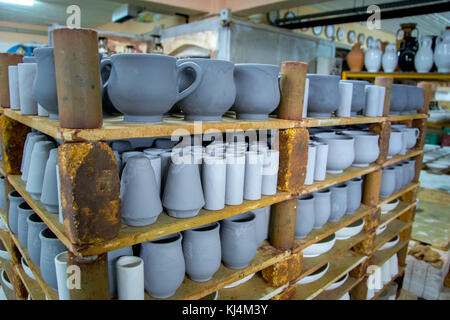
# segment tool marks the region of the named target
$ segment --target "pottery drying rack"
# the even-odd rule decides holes
[[[332,118],[328,119],[302,118],[303,99],[307,64],[300,62],[283,62],[281,70],[281,99],[278,116],[267,121],[245,121],[226,116],[222,122],[202,124],[201,132],[197,132],[193,123],[175,117],[166,119],[160,124],[125,124],[120,118],[104,119],[102,125],[93,129],[75,129],[63,128],[60,121],[53,121],[43,117],[22,115],[17,111],[2,107],[0,117],[3,161],[0,166],[0,173],[5,176],[5,194],[15,189],[69,250],[68,264],[80,266],[84,278],[82,290],[70,290],[71,299],[109,299],[106,252],[146,241],[263,207],[272,205],[269,239],[261,245],[253,261],[244,269],[232,270],[222,266],[210,281],[202,283],[194,282],[187,277],[171,299],[199,299],[217,291],[220,299],[338,299],[349,291],[352,299],[365,299],[367,291],[367,272],[370,265],[381,265],[395,253],[399,255],[399,272],[393,279],[401,283],[415,209],[415,198],[422,160],[425,131],[431,87],[424,82],[425,104],[418,114],[389,116],[389,106],[392,78],[377,77],[375,83],[386,87],[387,94],[382,117]],[[201,210],[195,218],[175,219],[163,213],[153,225],[142,227],[132,227],[121,224],[120,212],[118,168],[114,157],[105,140],[171,135],[175,128],[187,129],[191,134],[198,134],[212,127],[223,132],[230,129],[255,130],[279,129],[280,162],[277,194],[216,211]],[[327,176],[325,181],[304,185],[309,137],[307,127],[345,125],[370,124],[370,131],[379,134],[380,156],[374,163],[364,168],[350,167],[340,174]],[[40,201],[34,199],[26,192],[24,183],[20,178],[20,166],[25,138],[31,127],[64,142],[59,147],[59,162],[62,197],[71,201],[63,201],[64,224],[59,224],[58,215],[48,212]],[[363,175],[365,179],[362,203],[355,213],[345,216],[338,222],[328,222],[320,230],[314,230],[303,240],[294,240],[297,197]],[[57,293],[43,281],[39,268],[30,260],[27,251],[13,233],[1,231],[0,236],[12,258],[12,262],[1,260],[2,265],[9,271],[18,299],[26,299],[29,293],[32,299],[58,299]],[[387,199],[380,199],[379,192],[383,167],[410,158],[417,160],[414,181]],[[407,122],[421,130],[416,146],[405,154],[387,159],[391,122]],[[314,258],[303,258],[302,250],[344,227],[362,218],[366,220],[363,232],[347,240],[338,240],[330,252]],[[296,286],[297,281],[316,271],[326,263],[330,263],[328,271],[319,281]],[[398,198],[402,199],[397,208],[386,215],[381,215],[381,204]],[[328,286],[349,272],[350,276],[344,284],[335,290],[325,291]],[[107,218],[100,214],[90,215],[91,201],[96,201],[96,208],[106,208],[110,214]],[[375,251],[397,234],[401,237],[399,243],[390,249]],[[255,273],[254,277],[239,286],[227,290],[223,287]],[[23,255],[36,279],[31,279],[23,270],[20,259]],[[377,236],[374,230],[381,225],[387,225],[386,231]],[[84,37],[83,30],[72,29],[76,34],[87,42],[92,39]],[[60,108],[59,113],[67,115],[73,112],[70,108]],[[92,194],[86,198],[86,186],[92,187]],[[8,212],[0,212],[1,217],[6,223]],[[61,57],[71,64],[71,54]],[[82,174],[87,168],[93,174],[88,177]],[[60,71],[56,65],[57,78]]]

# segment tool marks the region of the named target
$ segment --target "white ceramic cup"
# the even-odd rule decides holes
[[[316,147],[314,144],[310,143],[308,149],[308,158],[307,162],[306,175],[304,184],[306,185],[310,185],[314,183],[315,166],[316,154]]]
[[[380,117],[383,116],[384,103],[385,99],[386,89],[384,86],[376,86],[378,87],[377,90],[379,91],[379,95],[378,99],[379,103],[377,115],[378,116]]]
[[[326,177],[326,168],[328,153],[328,145],[324,143],[319,142],[315,142],[316,148],[316,156],[314,170],[314,180],[317,181],[324,181]]]
[[[266,156],[265,158],[266,160],[263,166],[262,189],[261,193],[264,195],[272,195],[276,194],[277,186],[278,175],[279,163],[279,150],[267,150]]]
[[[18,71],[18,67],[16,66],[8,66],[9,85],[10,101],[10,108],[14,110],[20,110],[20,101],[19,86]]]
[[[252,151],[246,151],[245,154],[245,168],[244,191],[244,199],[249,200],[257,200],[261,199],[262,185],[262,173],[263,169],[264,155],[262,152]]]
[[[378,115],[379,111],[380,100],[381,100],[379,86],[373,85],[366,85],[365,88],[366,101],[366,105],[363,112],[365,116],[370,117],[375,117]],[[384,95],[383,97],[383,102],[384,100]]]
[[[70,300],[70,295],[67,282],[67,251],[64,251],[55,256],[54,262],[55,264],[58,292],[59,300]]]
[[[116,262],[117,289],[118,295],[118,300],[144,300],[144,264],[143,260],[139,257],[133,256],[121,256]]]
[[[20,97],[20,106],[21,114],[30,115],[37,115],[38,111],[37,107],[37,103],[33,96],[33,90],[34,80],[36,75],[37,69],[37,63],[19,63],[18,66],[19,93]]]
[[[225,204],[230,205],[238,205],[242,204],[244,195],[245,166],[245,153],[236,153],[226,151],[226,160],[227,164],[226,173],[226,183]]]
[[[351,83],[340,81],[339,85],[340,97],[340,103],[338,108],[336,112],[337,116],[342,117],[350,117],[351,115],[352,93],[353,95],[353,84]]]
[[[202,169],[202,183],[205,202],[204,208],[208,210],[222,210],[225,206],[226,178],[226,163],[225,159],[221,156],[212,156],[205,153],[203,160]]]

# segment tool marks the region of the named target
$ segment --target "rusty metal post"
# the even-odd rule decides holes
[[[22,62],[23,56],[19,54],[13,53],[0,53],[0,106],[4,108],[10,108],[9,80],[8,79],[8,66],[14,66]]]
[[[85,29],[76,29],[62,28],[53,31],[54,53],[58,100],[58,105],[60,125],[62,128],[85,129],[101,128],[103,120],[102,115],[102,106],[97,33],[93,30]]]

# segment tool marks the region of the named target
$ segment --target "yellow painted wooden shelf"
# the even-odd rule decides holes
[[[412,208],[415,207],[415,203],[410,203],[402,201],[400,201],[398,205],[395,209],[384,214],[381,214],[380,221],[378,227],[378,228],[388,224],[392,221],[396,219]]]
[[[383,204],[385,204],[402,196],[406,193],[415,189],[419,187],[420,183],[419,183],[414,182],[407,185],[403,188],[397,192],[386,198],[380,198],[378,204],[378,206],[381,206]]]
[[[371,263],[374,265],[381,267],[385,262],[395,254],[408,245],[409,240],[400,240],[396,245],[390,248],[382,250],[378,250],[374,252]]]
[[[410,150],[404,155],[396,155],[391,158],[392,159],[388,159],[381,165],[384,167],[390,166],[391,165],[408,159],[412,157],[415,157],[419,155],[423,154],[423,150]]]
[[[6,174],[6,170],[5,170],[3,161],[0,161],[0,175],[4,176],[5,178]]]
[[[340,117],[322,118],[318,118],[310,117],[304,118],[299,122],[301,127],[313,127],[334,126],[343,125],[364,124],[377,123],[382,122],[388,119],[385,117],[374,117],[358,116],[353,117]]]
[[[328,287],[347,273],[356,267],[368,257],[363,255],[355,252],[349,249],[347,252],[339,257],[335,260],[331,262],[327,271],[321,278],[315,281],[310,283],[297,285],[295,297],[294,295],[293,300],[308,300],[313,299],[322,293]]]
[[[404,72],[394,72],[390,73],[378,72],[374,73],[368,72],[358,72],[342,71],[342,79],[344,80],[348,78],[373,79],[377,77],[389,77],[394,79],[417,80],[427,80],[446,81],[450,81],[450,73],[440,73],[436,72],[428,73]]]
[[[13,241],[25,260],[31,271],[35,277],[37,283],[48,300],[58,300],[58,295],[57,291],[52,288],[46,283],[42,277],[40,269],[30,258],[27,250],[20,242],[18,238],[15,234],[11,233],[10,236]]]
[[[389,241],[396,236],[401,232],[407,228],[412,226],[413,222],[414,221],[407,221],[409,222],[398,220],[400,219],[395,219],[388,224],[386,230],[385,230],[380,234],[376,236],[375,240],[374,251],[376,251]]]
[[[358,234],[348,239],[344,240],[337,240],[332,249],[327,252],[316,257],[304,257],[303,255],[302,270],[301,275],[293,281],[298,281],[313,273],[327,263],[332,262],[344,254],[357,244],[367,238],[369,234],[367,231],[363,231]]]
[[[290,255],[290,251],[283,251],[273,248],[266,240],[258,249],[255,257],[246,268],[237,270],[231,269],[226,267],[222,264],[211,280],[204,282],[196,282],[192,280],[187,276],[174,295],[166,300],[192,300],[201,298],[214,292],[224,287],[272,265],[283,260]],[[155,299],[146,293],[146,299]]]
[[[35,280],[29,277],[26,273],[21,265],[15,264],[15,268],[21,280],[28,292],[32,300],[45,300],[45,295],[42,289],[37,280]]]
[[[327,222],[322,228],[313,230],[307,235],[305,239],[296,239],[294,247],[293,252],[298,252],[311,245],[325,238],[339,230],[368,215],[372,213],[376,209],[374,209],[363,204],[361,204],[359,208],[352,214],[348,214],[343,216],[338,222]]]
[[[376,171],[380,166],[374,163],[373,163],[366,167],[355,167],[351,166],[346,169],[342,173],[336,174],[326,174],[326,177],[324,181],[317,181],[310,185],[303,186],[299,194],[302,195],[317,191],[348,180]]]
[[[279,192],[273,196],[263,196],[260,200],[254,201],[245,200],[243,204],[235,206],[226,206],[223,210],[211,211],[202,209],[197,216],[191,218],[181,219],[174,218],[169,216],[165,213],[161,213],[157,220],[154,224],[143,227],[133,227],[123,224],[119,235],[114,239],[100,243],[87,246],[79,246],[72,244],[66,235],[63,225],[59,223],[59,219],[58,214],[50,213],[40,201],[33,199],[29,193],[25,190],[26,185],[21,179],[19,175],[9,175],[8,179],[10,183],[19,193],[30,206],[41,218],[70,251],[78,255],[86,256],[95,255],[140,243],[178,232],[224,219],[232,216],[259,208],[271,205],[291,198],[290,194],[286,192]]]
[[[65,141],[80,141],[109,140],[150,137],[171,136],[172,134],[181,135],[200,134],[212,129],[222,132],[229,130],[257,130],[284,129],[298,127],[300,122],[296,121],[286,120],[270,117],[265,121],[261,121],[239,120],[229,116],[224,116],[222,122],[202,122],[186,121],[181,117],[175,116],[164,118],[162,123],[149,124],[143,123],[129,123],[123,121],[123,116],[113,117],[105,117],[103,120],[103,127],[96,129],[70,129],[60,128],[59,121],[35,115],[23,115],[18,111],[7,108],[3,110],[5,116],[22,123],[54,138]]]
[[[397,115],[390,115],[387,117],[389,121],[394,122],[408,121],[412,120],[421,119],[425,119],[429,117],[429,115],[424,113],[417,113],[415,114]]]
[[[358,278],[356,278],[349,276],[345,282],[337,288],[330,290],[325,290],[320,294],[316,297],[315,296],[314,300],[338,300],[347,293],[348,293],[356,286],[362,281],[364,280],[364,277]]]
[[[390,281],[383,286],[383,288],[382,288],[376,292],[375,293],[371,300],[375,300],[391,285],[395,280],[403,275],[405,271],[406,267],[402,266],[399,266],[399,271],[396,275],[392,277]]]

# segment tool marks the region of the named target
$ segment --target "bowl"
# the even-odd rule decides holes
[[[374,133],[358,130],[344,130],[339,133],[341,134],[355,138],[354,147],[354,160],[351,166],[360,167],[367,167],[371,163],[377,159],[379,155],[379,135]]]
[[[253,274],[251,274],[237,281],[230,284],[231,285],[224,286],[225,289],[232,288],[244,283],[251,279],[255,274],[254,272]]]
[[[318,242],[311,245],[303,249],[303,257],[309,258],[310,257],[316,257],[330,250],[334,245],[336,241],[336,237],[335,234],[331,234],[331,235],[323,239]]]
[[[327,143],[328,145],[327,165],[326,166],[327,173],[336,174],[342,173],[344,169],[345,169],[351,166],[355,158],[355,154],[354,149],[355,140],[353,137],[342,135],[337,135],[329,133],[318,133],[314,135],[315,139],[321,142]]]
[[[311,274],[305,277],[298,281],[297,282],[296,284],[305,284],[313,282],[319,279],[324,276],[327,271],[329,267],[329,263],[325,264],[327,265],[324,265],[317,270]]]
[[[381,214],[385,214],[395,209],[398,205],[400,201],[398,198],[386,203],[381,205]]]
[[[360,233],[363,228],[365,224],[365,223],[364,219],[359,219],[346,227],[342,228],[335,233],[337,241],[338,240],[343,240],[348,239]]]
[[[26,262],[23,256],[21,258],[21,263],[23,268],[25,272],[31,279],[36,280],[36,279],[33,273]]]
[[[394,246],[398,243],[400,239],[398,235],[396,236],[389,241],[384,244],[379,250],[384,250],[390,248]]]
[[[382,233],[386,230],[387,226],[388,225],[384,225],[376,229],[376,235],[378,235]]]
[[[349,273],[346,273],[346,274],[332,284],[327,288],[324,290],[327,291],[333,290],[339,287],[345,283],[345,282],[348,278],[349,277]]]

